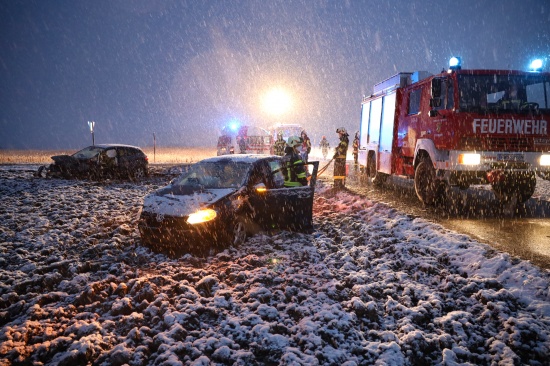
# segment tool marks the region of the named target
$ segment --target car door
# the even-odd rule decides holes
[[[118,147],[118,164],[119,170],[122,174],[122,172],[127,173],[131,168],[130,153],[127,148],[122,147]]]
[[[253,209],[253,219],[265,229],[279,229],[309,232],[313,229],[312,218],[313,199],[318,167],[318,162],[311,162],[307,164],[313,166],[312,172],[309,178],[309,185],[301,187],[283,187],[284,180],[281,159],[271,159],[262,161],[262,163],[252,175],[256,174],[256,179],[251,179],[249,190],[250,190],[249,201]]]

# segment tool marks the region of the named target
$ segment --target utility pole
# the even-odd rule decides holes
[[[92,145],[95,146],[94,130],[95,122],[93,121],[88,121],[88,123],[92,136]]]

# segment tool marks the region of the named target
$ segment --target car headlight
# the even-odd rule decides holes
[[[468,165],[479,165],[481,157],[480,154],[472,153],[469,153],[465,154],[459,154],[458,157],[458,162],[459,164]]]
[[[550,166],[550,155],[542,155],[540,158],[540,165],[543,166]]]
[[[188,224],[196,224],[210,221],[216,218],[217,214],[215,210],[211,209],[203,209],[191,214],[190,214],[187,220]]]

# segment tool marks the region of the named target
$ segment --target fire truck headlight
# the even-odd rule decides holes
[[[216,211],[212,209],[203,209],[189,215],[187,222],[190,224],[196,224],[205,222],[213,220],[217,215]]]
[[[468,153],[464,154],[459,154],[458,159],[458,163],[464,165],[479,165],[480,163],[481,158],[480,154],[472,153]]]
[[[550,155],[542,155],[540,158],[540,165],[542,166],[546,166],[546,167],[550,166]]]

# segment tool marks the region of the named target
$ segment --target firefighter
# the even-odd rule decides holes
[[[497,103],[502,106],[506,109],[519,108],[524,101],[519,97],[518,92],[518,88],[516,84],[510,84],[501,99],[498,100]]]
[[[284,187],[293,187],[306,186],[307,182],[306,171],[304,163],[301,158],[297,148],[302,144],[301,138],[297,136],[292,136],[288,138],[287,145],[285,149],[285,155],[283,158],[283,165],[284,169],[283,172],[285,176]]]
[[[237,136],[238,143],[240,152],[240,154],[245,154],[246,152],[246,143],[245,136],[241,135],[239,136]]]
[[[354,168],[356,172],[358,169],[358,160],[359,140],[359,131],[356,131],[354,139],[352,144],[354,163]]]
[[[319,148],[320,147],[322,151],[323,159],[326,159],[327,153],[328,155],[328,150],[330,147],[330,145],[327,139],[326,140],[326,136],[322,136],[322,138],[319,144]]]
[[[311,141],[307,134],[305,130],[304,129],[301,133],[302,143],[302,150],[301,154],[302,160],[305,163],[309,162],[308,161],[308,156],[311,150]]]
[[[283,138],[283,133],[281,132],[280,131],[277,135],[277,139],[274,144],[274,154],[280,156],[284,156],[285,152],[285,149],[287,145],[284,139]]]
[[[334,161],[334,189],[342,189],[345,187],[346,169],[346,161],[347,153],[349,142],[349,135],[344,127],[341,127],[336,130],[339,136],[339,143],[335,150],[335,153],[333,157]]]

